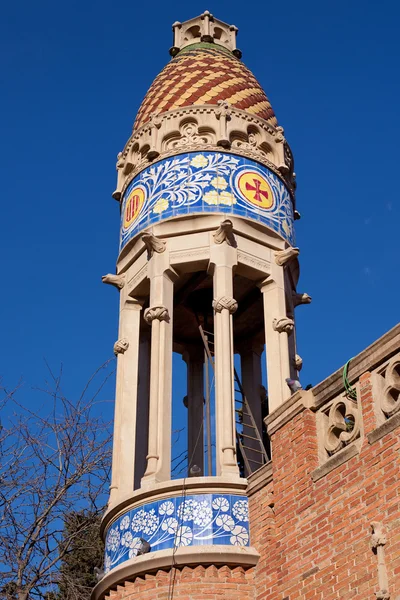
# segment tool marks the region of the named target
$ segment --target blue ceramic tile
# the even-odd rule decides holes
[[[120,250],[131,239],[148,226],[161,220],[182,215],[205,213],[218,213],[242,216],[262,223],[280,233],[289,243],[294,244],[293,207],[289,193],[282,181],[270,170],[254,161],[230,153],[208,152],[192,152],[162,160],[142,171],[130,184],[125,192],[122,207]],[[135,201],[128,206],[134,196]]]
[[[148,503],[124,513],[109,526],[106,537],[105,568],[106,573],[122,563],[136,556],[142,538],[148,541],[153,551],[192,545],[211,545],[215,544],[243,546],[249,546],[248,499],[244,496],[221,494],[200,494],[170,498]]]

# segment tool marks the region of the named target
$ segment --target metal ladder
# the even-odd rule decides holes
[[[268,462],[268,456],[261,436],[255,421],[238,374],[234,368],[235,392],[235,408],[236,438],[238,447],[244,463],[244,474],[246,477]],[[206,331],[199,324],[199,329],[205,349],[205,353],[214,371],[214,342],[209,339],[214,337],[213,333]],[[246,440],[254,441],[252,446],[246,445]],[[208,404],[206,408],[209,414],[209,396],[207,393],[208,399]]]

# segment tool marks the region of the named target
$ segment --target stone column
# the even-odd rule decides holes
[[[188,458],[189,470],[188,475],[191,476],[190,468],[196,465],[200,470],[196,476],[203,476],[204,472],[204,428],[203,424],[204,420],[204,351],[202,347],[192,347],[186,349],[183,355],[183,358],[187,364],[187,391],[188,413]]]
[[[226,243],[211,246],[211,256],[210,261],[212,265],[213,275],[214,299],[213,303],[214,313],[215,359],[215,395],[216,417],[216,453],[217,475],[234,477],[239,475],[236,454],[235,416],[234,407],[234,382],[233,337],[232,314],[237,310],[237,303],[233,297],[233,266],[237,264],[237,251]]]
[[[142,305],[139,301],[126,296],[121,292],[121,304],[119,328],[120,339],[114,344],[114,351],[117,357],[116,393],[115,402],[114,431],[112,467],[112,477],[110,489],[110,504],[117,502],[121,496],[134,492],[134,472],[136,425],[138,365],[140,318]]]
[[[266,350],[267,376],[269,407],[270,414],[290,397],[291,393],[285,379],[290,377],[290,367],[288,337],[292,332],[294,325],[293,320],[286,316],[286,310],[283,267],[272,263],[272,271],[271,276],[262,282],[259,286],[263,295]]]
[[[149,262],[148,275],[150,279],[150,307],[146,309],[144,316],[147,323],[151,325],[150,389],[149,398],[149,430],[147,464],[146,472],[142,480],[142,487],[149,487],[158,482],[169,480],[171,467],[171,436],[172,414],[172,378],[173,288],[177,275],[169,266],[169,259],[168,252],[159,253],[155,252]]]
[[[147,463],[146,459],[148,447],[149,409],[150,366],[150,331],[145,331],[146,325],[141,328],[140,334],[139,357],[138,382],[137,403],[136,449],[135,452],[135,475],[134,488],[138,490],[142,478],[145,472]]]
[[[262,381],[261,356],[263,349],[263,345],[252,340],[243,343],[239,346],[239,350],[241,361],[241,381],[245,395],[260,436],[262,439],[262,410],[261,403]],[[247,457],[249,460],[252,471],[262,466],[263,458],[259,452],[255,452],[247,451]],[[256,433],[252,426],[251,418],[243,414],[243,433],[248,436],[256,439]],[[260,445],[258,440],[253,440],[248,438],[244,438],[243,442],[245,446],[260,451]]]

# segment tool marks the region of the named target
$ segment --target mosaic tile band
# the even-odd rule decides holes
[[[123,197],[121,224],[120,251],[136,235],[144,229],[162,220],[191,214],[212,213],[220,213],[248,218],[259,222],[273,229],[290,244],[294,246],[293,207],[290,195],[284,184],[272,171],[252,160],[231,154],[215,152],[204,153],[192,152],[165,159],[145,169],[130,183]]]
[[[245,496],[221,494],[201,494],[160,500],[140,506],[123,514],[108,528],[105,547],[105,573],[124,562],[135,557],[141,544],[140,537],[148,541],[151,547],[150,552],[185,546],[222,544],[232,546],[249,546],[249,536],[248,501]]]

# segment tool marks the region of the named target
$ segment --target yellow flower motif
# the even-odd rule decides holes
[[[210,205],[216,205],[218,204],[219,196],[217,191],[215,189],[204,194],[203,198],[204,202],[205,202]]]
[[[205,156],[200,154],[201,155],[197,155],[192,159],[190,164],[195,167],[198,168],[207,166],[209,161],[208,160]]]
[[[217,205],[219,204],[224,205],[231,206],[236,203],[236,199],[232,193],[224,191],[219,194],[216,190],[212,190],[204,194],[203,199],[207,204],[212,205]]]
[[[228,205],[231,206],[237,202],[233,194],[229,192],[223,191],[219,196],[219,200],[220,204]]]
[[[282,226],[285,232],[289,237],[291,233],[291,231],[287,220],[285,219],[282,224]]]
[[[165,198],[160,198],[155,204],[153,210],[154,213],[160,214],[165,211],[168,207],[169,205],[169,201]]]
[[[224,190],[227,188],[228,184],[224,177],[218,176],[214,178],[213,178],[211,182],[211,185],[217,189],[220,190]]]

